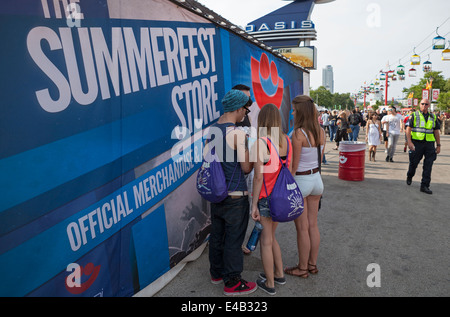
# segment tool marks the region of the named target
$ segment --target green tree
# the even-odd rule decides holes
[[[447,84],[449,80],[445,80],[445,78],[441,75],[442,71],[433,71],[424,74],[424,77],[420,79],[419,83],[415,85],[412,85],[402,91],[408,94],[412,92],[414,93],[414,98],[421,99],[422,95],[422,90],[426,88],[427,81],[430,81],[430,77],[433,77],[432,86],[433,89],[440,89],[440,94],[450,91],[450,84]]]
[[[446,92],[441,92],[437,101],[438,101],[437,108],[438,110],[447,112],[450,111],[450,91]]]
[[[318,106],[322,106],[326,108],[331,108],[333,104],[332,102],[333,100],[333,96],[330,91],[329,91],[323,86],[321,86],[315,90],[310,90],[310,96],[315,102]]]
[[[438,102],[437,107],[440,111],[444,111],[448,112],[450,109],[450,78],[446,80],[443,90],[440,91],[439,97],[437,101]]]
[[[346,93],[340,94],[341,93],[336,93],[334,94],[333,95],[333,104],[336,105],[341,105],[342,107],[342,109],[347,109],[351,110],[354,109],[355,105],[353,101],[350,97],[350,93]]]
[[[330,109],[334,109],[334,106],[341,106],[341,109],[354,109],[354,102],[350,97],[350,93],[342,93],[344,94],[337,93],[331,94],[331,92],[327,90],[324,86],[320,86],[319,88],[310,90],[310,97],[314,99],[315,103],[320,106]]]

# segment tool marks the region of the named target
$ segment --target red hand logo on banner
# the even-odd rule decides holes
[[[283,79],[278,76],[278,71],[275,63],[276,62],[272,61],[269,66],[269,61],[267,55],[263,52],[259,61],[252,57],[251,58],[251,66],[252,82],[253,92],[257,103],[260,108],[266,104],[271,103],[275,105],[280,109],[283,96],[284,85]],[[261,78],[266,81],[270,76],[271,82],[276,87],[276,91],[274,94],[270,95],[267,94],[264,89],[261,82]]]

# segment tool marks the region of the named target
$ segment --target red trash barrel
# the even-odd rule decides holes
[[[343,180],[354,181],[364,181],[365,156],[366,145],[364,142],[350,141],[343,141],[339,143],[339,165],[338,178]]]

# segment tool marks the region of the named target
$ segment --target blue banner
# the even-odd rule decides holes
[[[196,173],[200,163],[204,129],[215,123],[223,112],[221,100],[227,90],[238,83],[250,85],[256,101],[252,107],[262,107],[264,102],[275,98],[289,128],[290,98],[302,90],[302,71],[246,41],[233,32],[218,27],[202,17],[166,1],[131,1],[81,0],[75,1],[23,0],[23,6],[9,0],[0,3],[0,36],[7,45],[0,53],[1,116],[0,129],[0,296],[131,296],[151,284],[206,241],[209,231],[209,208],[195,190]],[[253,59],[261,64],[257,77]],[[180,126],[187,131],[180,140]],[[243,49],[231,50],[235,45]],[[267,78],[267,66],[271,77]]]

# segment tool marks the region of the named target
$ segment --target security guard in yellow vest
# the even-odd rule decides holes
[[[429,99],[422,99],[420,105],[420,111],[417,111],[411,114],[406,124],[406,134],[409,150],[409,161],[410,159],[409,168],[407,174],[407,185],[411,185],[413,176],[415,175],[416,169],[423,156],[425,155],[420,191],[429,194],[433,194],[429,187],[430,186],[432,167],[434,161],[441,148],[440,139],[440,124],[435,115],[428,111],[430,104]],[[437,143],[435,148],[435,142]]]

